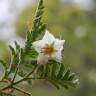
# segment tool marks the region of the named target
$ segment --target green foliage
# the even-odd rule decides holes
[[[38,7],[36,11],[35,16],[33,20],[33,25],[31,33],[30,31],[27,31],[26,40],[25,50],[25,54],[27,54],[32,57],[35,57],[33,56],[37,54],[36,53],[32,46],[32,42],[36,40],[37,36],[38,38],[39,36],[40,35],[44,32],[46,28],[46,23],[45,25],[42,21],[43,10],[44,8],[43,4],[43,0],[40,0]]]
[[[7,70],[7,67],[6,64],[7,66],[6,62],[5,62],[2,60],[0,60],[0,62]]]
[[[35,17],[33,22],[32,33],[31,31],[32,35],[32,41],[35,41],[38,36],[39,35],[43,33],[41,32],[44,32],[46,28],[46,23],[45,25],[42,21],[43,10],[44,8],[43,4],[43,0],[40,0],[38,7],[36,11]]]
[[[76,87],[76,86],[78,82],[78,81],[75,76],[75,74],[70,71],[70,70],[65,67],[63,63],[58,62],[51,60],[53,61],[51,61],[45,66],[41,65],[43,66],[40,66],[39,70],[38,74],[39,72],[40,78],[45,79],[52,84],[58,89],[60,89],[60,86],[66,88],[67,89],[71,86],[72,87]]]
[[[14,44],[15,43],[16,48],[14,48],[11,46],[9,46],[10,50],[11,50],[12,58],[11,62],[10,63],[10,68],[12,69],[9,69],[9,73],[14,72],[17,65],[18,65],[20,57],[20,49],[21,49],[17,42],[15,40]]]
[[[33,47],[32,46],[32,36],[31,32],[28,31],[27,34],[26,39],[25,52],[24,52],[27,57],[29,57],[34,58],[37,54],[37,53]]]
[[[27,31],[25,47],[23,48],[21,48],[19,44],[15,41],[15,48],[14,48],[11,46],[9,46],[9,47],[11,51],[11,60],[10,65],[7,69],[6,64],[4,61],[0,61],[6,68],[6,73],[4,77],[1,82],[2,82],[6,81],[8,84],[7,86],[1,89],[0,90],[0,94],[1,96],[4,92],[5,95],[12,96],[13,90],[16,90],[21,92],[29,96],[31,96],[31,94],[25,91],[18,88],[17,87],[18,84],[24,81],[26,81],[30,84],[32,84],[32,80],[37,79],[42,79],[46,80],[52,84],[58,89],[62,86],[63,87],[67,89],[71,86],[71,87],[75,87],[76,86],[78,82],[76,81],[78,80],[72,72],[66,67],[65,67],[63,63],[58,62],[51,60],[45,65],[38,65],[37,62],[36,58],[38,54],[37,53],[34,48],[33,49],[32,42],[33,42],[39,38],[41,38],[40,37],[46,29],[46,25],[42,22],[43,8],[44,8],[43,4],[43,0],[40,0],[38,7],[36,11],[35,18],[34,16],[32,31]],[[15,81],[15,80],[17,76],[18,75],[22,77],[22,79]],[[33,77],[31,76],[35,73],[36,73],[38,77]],[[10,76],[13,72],[13,77],[10,77]]]

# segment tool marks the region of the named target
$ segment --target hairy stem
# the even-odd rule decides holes
[[[15,87],[12,87],[16,90],[29,96],[33,96],[31,94],[19,88]]]
[[[35,68],[22,79],[16,82],[12,82],[11,84],[6,87],[5,87],[1,90],[9,89],[7,88],[12,88],[13,86],[18,84],[19,83],[20,83],[29,79],[36,79],[34,78],[27,78],[31,75],[33,74],[31,73],[35,73],[34,72],[37,67],[35,67]]]

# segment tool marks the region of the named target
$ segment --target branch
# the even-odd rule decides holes
[[[7,90],[5,89],[11,88],[15,85],[16,85],[21,82],[25,81],[29,79],[28,77],[31,75],[33,74],[31,73],[35,73],[34,72],[37,67],[35,67],[35,68],[22,79],[14,83],[13,81],[9,86],[8,84],[8,86],[3,88],[2,90]],[[34,78],[29,78],[32,79],[36,79]]]
[[[23,90],[19,88],[15,87],[12,87],[16,90],[29,96],[32,96],[32,94],[30,94],[30,93]]]

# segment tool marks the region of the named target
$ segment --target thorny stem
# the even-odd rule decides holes
[[[29,79],[33,80],[34,79],[43,79],[38,77],[36,78],[24,78],[12,84],[12,86],[8,86],[4,88],[0,91],[1,95],[3,93],[3,94],[7,94],[8,96],[9,92],[8,94],[3,92],[2,93],[2,90],[6,90],[7,89],[12,88],[25,94],[29,96],[31,96],[31,94],[23,90],[16,87],[13,87],[16,85],[20,83]]]
[[[39,67],[39,65],[35,66],[33,70],[28,74],[24,77],[26,78],[33,74],[37,74],[36,73]]]
[[[33,80],[34,79],[42,79],[38,77],[36,78],[25,78],[18,81],[12,84],[15,85],[16,85],[20,83],[29,79]]]
[[[28,78],[31,74],[32,76],[32,72],[33,74],[36,68],[37,70],[37,68],[36,66],[33,70],[22,79],[16,82],[12,82],[11,84],[6,87],[5,87],[1,90],[7,90],[5,89],[11,88],[15,85],[16,85],[21,82],[25,81],[29,79],[36,79],[34,78]]]
[[[15,87],[13,87],[14,89],[25,94],[29,96],[33,96],[31,94],[19,88]]]

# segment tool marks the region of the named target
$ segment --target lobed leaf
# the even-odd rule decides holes
[[[41,72],[42,75],[38,75],[41,76],[39,77],[45,79],[51,83],[52,84],[58,89],[61,87],[63,87],[67,89],[70,87],[75,87],[77,84],[77,82],[75,82],[77,78],[74,77],[76,77],[75,74],[74,74],[69,70],[71,69],[67,69],[64,65],[64,64],[58,62],[52,61],[52,63],[51,61],[49,65],[49,62],[46,66],[46,70],[44,70],[44,68],[43,64],[41,68],[40,66],[39,73]]]

